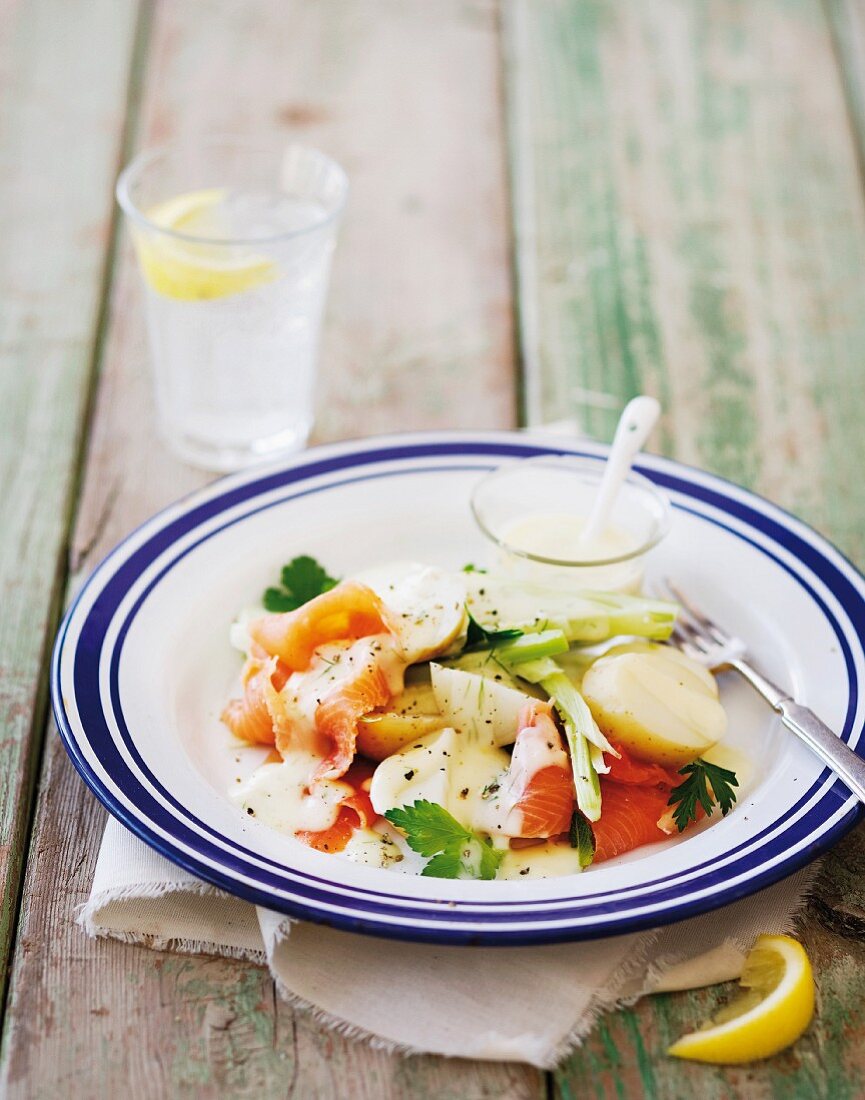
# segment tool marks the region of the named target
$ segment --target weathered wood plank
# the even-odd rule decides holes
[[[826,530],[853,557],[865,563],[865,507],[862,364],[865,347],[865,215],[847,109],[824,10],[816,0],[613,2],[590,0],[516,0],[506,8],[513,187],[516,199],[520,316],[530,318],[531,345],[525,348],[530,416],[577,414],[593,434],[608,436],[619,405],[639,389],[657,394],[666,408],[661,444],[667,452],[754,486]],[[844,865],[862,865],[863,835],[856,834],[827,863],[802,933],[817,965],[823,1009],[810,1035],[785,1056],[743,1071],[705,1070],[664,1058],[666,1043],[699,1020],[718,993],[659,998],[608,1019],[556,1077],[560,1095],[676,1097],[853,1096],[862,1092],[861,1005],[865,984],[861,943],[844,940],[817,921],[847,932],[863,907]]]
[[[633,1009],[616,1013],[602,1020],[590,1042],[563,1066],[556,1078],[556,1095],[566,1100],[578,1096],[620,1100],[624,1097],[645,1100],[668,1100],[698,1096],[707,1100],[730,1100],[735,1097],[751,1100],[857,1100],[861,1097],[863,1076],[861,1038],[865,1022],[865,945],[823,930],[817,922],[808,917],[801,934],[817,974],[819,989],[818,1015],[816,1023],[792,1049],[764,1063],[742,1067],[726,1068],[683,1063],[666,1057],[664,1051],[674,1039],[698,1026],[729,994],[732,987],[717,987],[688,994],[666,995],[644,1000]]]
[[[546,0],[508,5],[507,36],[513,61],[509,86],[510,117],[518,121],[513,187],[527,228],[516,225],[520,261],[538,274],[533,286],[521,281],[520,313],[537,316],[537,351],[541,375],[535,418],[576,413],[595,435],[608,436],[619,405],[639,387],[658,394],[667,409],[661,441],[668,452],[755,486],[831,531],[849,553],[861,553],[865,488],[859,475],[865,443],[855,426],[861,418],[860,367],[865,332],[865,288],[860,277],[864,216],[844,102],[822,8],[805,0],[760,3],[574,3]]]
[[[834,45],[846,93],[847,101],[857,147],[862,175],[865,180],[865,8],[855,0],[825,0]]]
[[[0,6],[0,214],[0,487],[0,588],[3,594],[0,640],[0,988],[5,987],[7,953],[16,910],[33,788],[46,712],[45,653],[57,620],[70,518],[76,486],[81,429],[88,407],[94,349],[99,330],[100,295],[112,207],[111,186],[120,152],[126,83],[135,24],[135,3],[91,0],[77,9],[43,0],[27,3],[10,0]],[[93,50],[94,37],[105,43],[105,50]]]
[[[507,425],[514,412],[503,154],[498,113],[495,7],[488,3],[359,0],[323,5],[310,0],[209,3],[157,7],[145,83],[141,141],[190,140],[209,129],[292,134],[324,146],[347,165],[353,184],[351,207],[338,254],[324,354],[325,394],[318,435],[362,434],[372,430],[443,424]],[[75,905],[86,897],[104,820],[52,735],[43,776],[5,1034],[3,1095],[53,1098],[61,1088],[81,1096],[367,1097],[535,1098],[544,1094],[544,1075],[523,1067],[392,1057],[323,1031],[276,1000],[266,971],[235,962],[174,956],[108,942],[90,943],[71,922]],[[126,253],[112,293],[111,324],[71,565],[83,572],[137,521],[205,478],[175,462],[155,441],[139,297],[131,257]]]

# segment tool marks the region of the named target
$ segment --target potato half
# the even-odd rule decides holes
[[[726,714],[719,700],[716,682],[707,670],[681,653],[668,647],[653,647],[640,652],[621,652],[603,657],[593,664],[583,677],[582,692],[600,728],[607,736],[638,758],[668,766],[680,766],[703,754],[722,737],[726,729]]]
[[[467,625],[465,575],[413,562],[393,562],[357,574],[355,578],[374,590],[386,606],[390,623],[397,636],[407,663],[417,663],[458,649]]]
[[[427,682],[408,685],[402,693],[394,698],[386,711],[374,712],[358,720],[357,727],[357,748],[362,754],[375,761],[382,761],[417,740],[441,728],[446,724],[439,712],[431,685]]]

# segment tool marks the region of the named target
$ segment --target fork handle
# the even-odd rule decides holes
[[[846,745],[813,711],[789,698],[776,702],[775,708],[784,724],[810,747],[816,755],[837,775],[860,801],[865,803],[865,761]]]
[[[860,801],[865,803],[865,761],[851,749],[809,708],[796,702],[783,690],[757,670],[753,665],[741,658],[734,658],[728,665],[740,673],[767,701],[780,716],[783,724],[798,736],[845,784]]]

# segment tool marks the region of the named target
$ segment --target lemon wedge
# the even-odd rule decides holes
[[[175,237],[149,229],[138,229],[135,234],[135,243],[145,278],[152,289],[168,297],[188,301],[218,298],[242,292],[276,279],[278,272],[276,265],[265,257],[246,252],[238,245],[213,243],[213,239],[227,238],[229,234],[220,213],[225,191],[221,189],[206,189],[179,195],[148,210],[147,219],[161,229],[203,239],[199,242],[193,239]]]
[[[668,1049],[668,1054],[680,1058],[719,1064],[741,1064],[770,1057],[794,1043],[807,1028],[814,1014],[815,989],[811,964],[801,944],[786,935],[760,935],[747,957],[740,980],[743,991],[700,1029],[684,1036]]]

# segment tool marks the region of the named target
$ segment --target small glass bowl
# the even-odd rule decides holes
[[[550,552],[545,544],[542,552],[530,544],[525,535],[533,517],[559,517],[563,526],[571,519],[584,524],[597,497],[605,464],[604,458],[546,455],[505,464],[483,477],[472,490],[471,509],[479,528],[495,547],[491,567],[523,580],[601,591],[638,591],[641,585],[646,554],[663,539],[670,527],[670,507],[668,499],[651,481],[631,471],[616,497],[607,534],[620,545],[612,547],[587,547],[572,557],[574,545]],[[511,541],[517,523],[522,528],[520,542]]]

